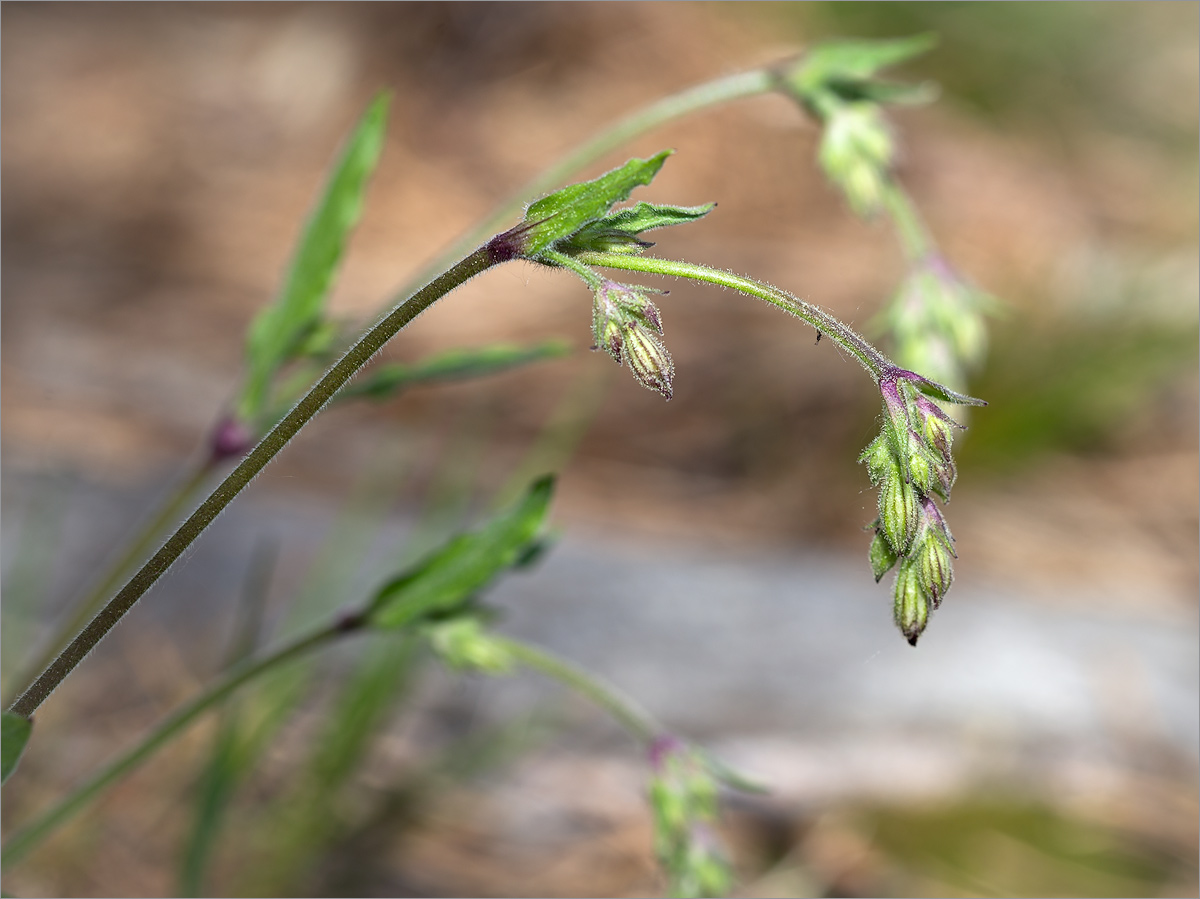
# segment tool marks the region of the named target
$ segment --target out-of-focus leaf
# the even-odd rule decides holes
[[[874,80],[862,81],[846,81],[834,80],[829,83],[830,90],[843,99],[851,102],[863,100],[881,104],[902,105],[920,105],[932,102],[939,96],[940,90],[936,83],[929,81],[913,84]]]
[[[474,349],[454,349],[410,365],[398,364],[379,366],[337,395],[337,400],[365,397],[377,400],[391,399],[413,385],[424,383],[461,380],[490,375],[535,362],[565,356],[569,351],[569,346],[562,340],[552,340],[528,347],[520,347],[509,344],[497,344]]]
[[[553,491],[554,478],[548,475],[538,480],[517,503],[500,514],[478,531],[456,537],[403,574],[383,586],[374,598],[368,614],[372,625],[385,628],[401,627],[423,616],[453,609],[472,597],[502,572],[522,560],[542,530]]]
[[[220,722],[211,756],[201,774],[196,788],[193,825],[182,852],[178,891],[180,896],[200,896],[205,894],[204,879],[226,819],[228,806],[254,758],[247,740],[238,701],[231,699],[221,711]],[[278,553],[278,545],[273,541],[264,541],[255,546],[248,575],[241,597],[240,616],[226,661],[226,670],[250,657],[260,641],[265,605]]]
[[[31,735],[33,721],[20,715],[5,711],[0,722],[0,783],[4,783],[15,770]]]
[[[635,187],[649,185],[673,150],[665,150],[648,159],[634,159],[594,180],[572,184],[531,204],[526,211],[525,225],[521,230],[524,254],[532,258],[556,242],[569,237],[584,226],[605,216],[615,203],[626,200]]]
[[[908,60],[926,52],[936,45],[937,37],[933,34],[922,34],[900,39],[833,41],[820,44],[804,55],[785,77],[792,89],[805,95],[831,84],[841,82],[861,82],[871,78],[880,70]]]
[[[694,221],[704,216],[715,207],[714,203],[693,207],[669,206],[640,202],[634,206],[619,210],[585,226],[564,243],[571,249],[622,252],[639,252],[652,244],[639,239],[639,235],[646,231]]]
[[[267,400],[271,378],[282,364],[311,349],[304,344],[325,331],[322,325],[323,309],[349,234],[360,218],[366,184],[377,162],[383,146],[389,97],[383,93],[374,100],[349,139],[304,230],[279,297],[256,317],[248,332],[246,351],[248,372],[237,408],[240,419],[253,422]]]

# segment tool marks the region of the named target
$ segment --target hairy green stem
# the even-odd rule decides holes
[[[522,211],[528,202],[569,182],[577,172],[633,138],[671,121],[700,110],[734,100],[765,94],[778,88],[778,76],[765,67],[720,78],[694,86],[664,98],[622,119],[576,148],[499,204],[481,223],[465,234],[419,273],[400,293],[407,294],[415,284],[422,283]]]
[[[613,687],[602,682],[594,675],[547,651],[514,639],[498,636],[492,636],[506,652],[526,667],[537,671],[584,695],[611,714],[625,729],[642,742],[649,743],[666,732],[631,699],[623,695]]]
[[[210,456],[206,456],[202,462],[194,466],[164,499],[158,508],[139,529],[121,554],[115,558],[103,574],[74,605],[73,611],[56,629],[37,656],[23,666],[11,682],[17,685],[14,692],[26,690],[34,678],[49,665],[71,638],[76,635],[120,584],[120,580],[150,549],[163,530],[180,516],[183,510],[215,468]],[[14,699],[11,693],[5,698],[6,705]]]
[[[74,639],[11,706],[9,710],[29,719],[38,707],[225,508],[308,421],[312,419],[337,391],[375,355],[391,337],[442,296],[494,265],[516,258],[519,248],[504,234],[463,258],[380,319],[332,367],[265,437]]]
[[[340,620],[297,638],[258,660],[249,660],[231,669],[224,677],[165,720],[135,747],[114,761],[31,824],[22,829],[6,842],[0,855],[0,864],[7,866],[22,858],[52,832],[68,820],[107,787],[131,771],[180,733],[201,714],[218,704],[240,687],[264,673],[294,660],[355,629]]]
[[[910,263],[918,262],[926,257],[933,249],[933,241],[916,210],[915,206],[906,191],[892,178],[887,179],[883,194],[884,204],[894,223],[903,252]]]
[[[594,252],[582,252],[575,257],[577,261],[588,265],[683,278],[709,283],[732,289],[761,299],[802,319],[856,358],[877,381],[896,369],[895,365],[861,336],[820,307],[808,303],[781,289],[728,272],[692,263],[626,254]]]

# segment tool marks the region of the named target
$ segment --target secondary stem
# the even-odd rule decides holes
[[[624,118],[578,147],[499,204],[487,218],[452,245],[414,278],[413,285],[424,282],[519,213],[529,201],[570,181],[575,173],[633,138],[658,126],[711,106],[770,92],[778,87],[777,75],[764,68],[724,77],[689,88],[660,100]],[[410,292],[411,286],[403,289],[402,293]]]
[[[17,833],[5,844],[0,860],[3,865],[13,864],[108,786],[125,775],[177,735],[202,713],[219,703],[244,684],[265,672],[300,657],[350,631],[342,622],[335,622],[297,638],[257,661],[249,660],[230,670],[226,676],[168,718],[138,745],[108,766],[33,823]]]
[[[622,695],[614,688],[601,682],[593,675],[565,660],[546,651],[516,640],[495,636],[495,640],[514,658],[526,666],[554,679],[589,698],[607,711],[636,738],[648,743],[665,732],[642,710],[630,699]]]
[[[883,195],[884,203],[893,220],[902,249],[909,262],[917,262],[925,258],[933,248],[933,242],[907,193],[895,180],[888,179]]]
[[[55,631],[38,656],[24,666],[12,682],[23,692],[32,680],[50,664],[63,647],[89,620],[118,586],[131,567],[147,553],[166,526],[177,520],[188,503],[214,470],[210,458],[206,457],[201,463],[195,465],[178,485],[174,487],[156,511],[137,532],[120,556],[113,561],[102,576],[74,606],[73,612]],[[13,697],[10,693],[5,702],[10,702]]]
[[[574,257],[580,262],[589,265],[691,279],[730,288],[761,299],[802,319],[856,358],[876,380],[895,370],[896,366],[861,336],[820,307],[806,302],[781,289],[728,272],[692,263],[626,254],[594,252],[583,252]]]
[[[496,264],[516,258],[518,248],[500,236],[463,258],[381,319],[355,343],[229,475],[57,657],[9,709],[28,719],[51,693],[237,495],[295,435],[388,340],[440,297]]]

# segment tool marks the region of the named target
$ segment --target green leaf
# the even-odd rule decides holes
[[[879,104],[906,105],[920,105],[930,103],[937,99],[940,89],[936,83],[929,81],[913,84],[874,80],[859,82],[846,82],[834,80],[830,84],[830,89],[847,101],[865,100]]]
[[[5,710],[0,723],[0,783],[4,783],[15,770],[31,735],[32,721],[20,715]]]
[[[494,580],[499,574],[523,561],[543,528],[554,485],[554,477],[546,476],[535,482],[521,499],[478,531],[455,537],[409,570],[382,587],[372,602],[368,614],[371,625],[384,628],[398,628],[425,616],[450,611],[463,604]]]
[[[784,80],[793,91],[806,98],[824,89],[849,82],[865,82],[879,71],[925,53],[938,42],[935,34],[923,34],[899,39],[834,41],[820,44],[799,59],[794,67],[784,74]]]
[[[957,405],[984,406],[988,405],[987,401],[957,392],[941,384],[911,372],[907,372],[904,376],[920,392],[932,398]]]
[[[623,252],[637,252],[651,245],[638,239],[638,235],[646,231],[691,222],[703,217],[715,207],[715,203],[692,207],[666,206],[640,202],[631,207],[619,210],[585,226],[565,242],[565,246],[574,251]]]
[[[275,302],[258,314],[248,330],[246,350],[248,372],[238,404],[238,416],[249,423],[255,420],[265,405],[272,377],[281,366],[306,350],[305,341],[321,331],[324,306],[350,233],[360,218],[367,182],[376,165],[384,143],[389,96],[381,93],[371,104],[348,141],[303,232],[281,292]]]
[[[650,184],[672,150],[665,150],[648,159],[634,159],[594,180],[570,185],[531,204],[526,211],[525,224],[519,229],[523,240],[522,253],[528,257],[535,257],[556,242],[569,237],[588,224],[604,217],[613,205],[628,198],[634,188]]]
[[[553,340],[527,347],[520,347],[509,344],[496,344],[474,349],[454,349],[410,365],[398,364],[380,366],[374,369],[359,382],[346,387],[336,397],[337,401],[365,397],[380,401],[393,398],[411,386],[423,383],[451,381],[482,377],[535,362],[565,356],[569,351],[568,343],[560,340]]]

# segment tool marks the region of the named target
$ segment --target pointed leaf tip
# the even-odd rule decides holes
[[[12,712],[4,711],[0,723],[0,783],[5,782],[17,767],[31,735],[32,727],[32,720]]]
[[[675,151],[667,149],[647,159],[635,158],[593,180],[572,184],[534,202],[527,208],[522,235],[522,256],[535,257],[556,242],[569,237],[587,225],[604,217],[615,204],[626,199],[636,187],[650,184],[666,160]]]

